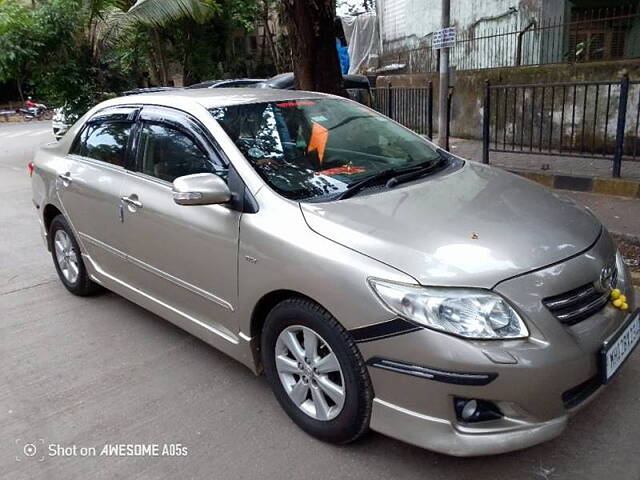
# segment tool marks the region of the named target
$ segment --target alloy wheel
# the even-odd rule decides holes
[[[279,335],[275,345],[275,365],[281,382],[290,399],[304,412],[311,417],[317,420],[325,421],[334,419],[343,409],[345,398],[345,383],[342,369],[337,357],[328,344],[323,338],[310,328],[298,325],[286,327]]]
[[[62,274],[66,281],[73,285],[78,281],[80,271],[78,258],[73,246],[70,236],[64,230],[60,229],[55,232],[54,241],[55,254],[57,263]]]

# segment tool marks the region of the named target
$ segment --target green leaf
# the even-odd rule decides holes
[[[158,26],[162,26],[172,21],[187,18],[191,19],[199,23],[203,23],[216,13],[220,7],[215,1],[187,0],[137,0],[135,4],[129,9],[128,13],[134,18],[144,24]]]

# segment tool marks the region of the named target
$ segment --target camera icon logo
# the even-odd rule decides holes
[[[28,457],[32,457],[36,455],[37,451],[37,449],[35,445],[31,443],[29,443],[24,445],[23,450],[24,455]]]
[[[16,443],[18,450],[22,455],[17,455],[15,460],[19,462],[26,458],[30,458],[37,457],[39,461],[44,461],[45,457],[43,451],[44,453],[44,439],[40,439],[36,442],[24,442],[20,439],[16,439]]]

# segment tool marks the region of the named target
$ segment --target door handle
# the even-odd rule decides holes
[[[62,182],[65,187],[69,185],[72,181],[71,174],[68,172],[67,172],[63,174],[59,174],[58,177]]]
[[[121,201],[125,203],[130,207],[132,207],[135,209],[141,209],[143,206],[142,202],[139,201],[137,195],[134,194],[130,196],[124,196],[120,197]]]

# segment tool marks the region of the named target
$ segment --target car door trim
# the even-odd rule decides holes
[[[172,183],[165,180],[160,179],[151,175],[139,171],[127,170],[127,175],[140,179],[148,182],[165,188],[169,191],[171,191],[173,187]]]
[[[112,254],[121,258],[159,277],[215,303],[231,312],[235,311],[233,305],[227,301],[217,296],[210,292],[200,288],[152,266],[147,263],[129,255],[84,233],[80,233],[81,237],[88,242],[107,251]]]
[[[206,299],[211,301],[232,312],[235,310],[230,303],[206,290],[200,288],[153,266],[132,256],[128,255],[127,260],[133,264],[155,275],[176,285],[201,296]]]
[[[78,162],[83,163],[102,168],[106,168],[114,171],[119,173],[123,173],[127,172],[126,168],[122,166],[109,163],[98,159],[94,159],[90,157],[83,156],[76,154],[70,153],[66,155],[71,159]]]
[[[109,274],[97,265],[89,255],[83,254],[83,259],[86,259],[99,274],[120,285],[150,300],[201,327],[221,337],[231,343],[235,345],[239,344],[239,340],[236,337],[226,333],[204,322],[149,294],[140,289],[133,286]]]
[[[79,235],[81,238],[83,240],[105,250],[110,253],[120,258],[126,260],[128,256],[123,252],[95,238],[83,232],[79,232]]]

